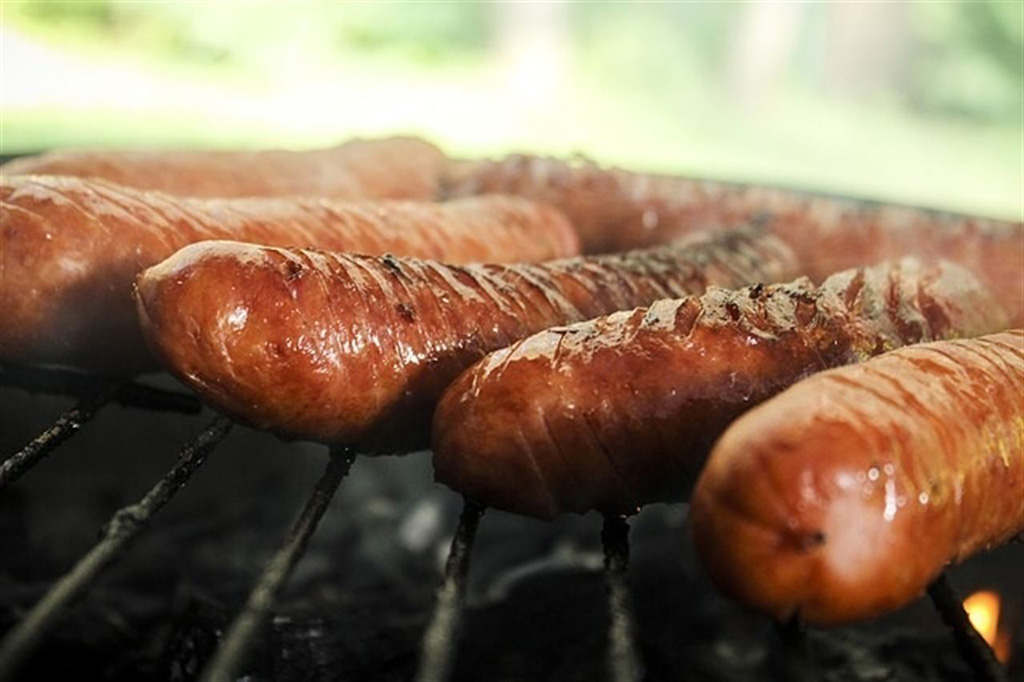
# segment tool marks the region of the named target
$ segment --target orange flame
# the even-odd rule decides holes
[[[978,591],[965,599],[963,605],[971,622],[979,633],[993,649],[996,656],[1001,662],[1006,663],[1008,656],[1009,648],[1007,639],[999,633],[1000,598],[994,591]]]

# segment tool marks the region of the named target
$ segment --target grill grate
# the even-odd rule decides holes
[[[142,531],[152,516],[170,501],[202,464],[210,452],[227,434],[231,427],[230,420],[219,416],[194,440],[183,448],[175,465],[138,503],[123,508],[116,512],[103,531],[101,540],[66,574],[55,583],[47,593],[5,637],[0,644],[0,680],[12,679],[15,673],[66,609],[76,601],[95,581],[102,571],[126,551],[129,545]]]
[[[629,564],[629,527],[625,518],[620,516],[605,515],[602,533],[602,542],[604,550],[604,574],[608,592],[610,617],[607,656],[610,682],[638,682],[644,678],[644,670],[636,644],[636,630],[632,604],[626,578]]]
[[[178,461],[138,503],[119,509],[105,527],[100,541],[75,564],[0,641],[0,681],[10,680],[67,610],[89,590],[103,571],[123,556],[151,519],[184,486],[231,429],[231,421],[219,416],[180,451]],[[0,465],[0,491],[70,437],[109,401],[143,409],[196,413],[201,407],[194,397],[130,382],[111,384],[90,376],[68,371],[0,367],[1,383],[37,392],[76,396],[80,402],[24,448]],[[280,549],[256,580],[245,605],[235,619],[204,672],[203,680],[234,680],[243,669],[248,652],[341,483],[350,470],[356,453],[337,447]],[[431,619],[420,642],[421,654],[416,679],[422,682],[442,682],[452,678],[472,548],[484,507],[466,500],[450,549]],[[610,682],[636,682],[644,678],[644,668],[636,641],[636,628],[627,578],[629,563],[629,527],[624,517],[605,516],[602,536],[609,619],[606,667]],[[1005,682],[1007,675],[990,648],[973,627],[943,575],[929,589],[929,595],[956,640],[958,648],[979,679],[988,682]],[[815,671],[804,631],[795,621],[780,628],[789,668],[782,676],[787,679],[813,679]]]
[[[485,509],[477,503],[467,500],[464,504],[446,563],[443,580],[438,592],[434,611],[421,643],[421,655],[416,678],[417,682],[443,682],[451,677],[464,604],[466,578],[468,574],[471,553],[479,522]]]
[[[111,386],[104,386],[91,395],[81,399],[75,407],[61,415],[52,426],[35,438],[21,450],[6,459],[0,467],[0,491],[4,490],[47,456],[63,442],[74,435],[85,424],[91,420],[102,406],[107,403],[113,390]]]
[[[258,578],[243,609],[234,620],[212,660],[205,670],[201,679],[208,682],[228,682],[237,678],[255,638],[273,606],[277,596],[304,552],[311,537],[340,484],[351,468],[355,455],[348,449],[332,450],[325,472],[317,482],[299,517],[291,529],[284,543]]]
[[[18,479],[89,422],[102,407],[111,402],[142,409],[190,413],[198,413],[202,407],[194,396],[155,388],[134,382],[111,383],[84,373],[60,369],[45,369],[5,366],[0,369],[0,383],[29,391],[74,396],[80,398],[75,407],[58,417],[54,424],[19,451],[0,464],[0,492]]]
[[[1008,682],[1007,672],[998,662],[992,649],[981,636],[970,621],[961,601],[956,596],[945,575],[942,575],[928,587],[928,594],[943,620],[952,633],[960,654],[971,666],[979,680],[983,682]]]
[[[794,617],[783,623],[777,624],[775,629],[783,645],[784,656],[779,673],[780,678],[792,682],[813,682],[819,678],[812,655],[806,629],[799,619]]]

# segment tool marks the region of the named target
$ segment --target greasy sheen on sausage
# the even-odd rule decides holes
[[[163,364],[213,406],[248,423],[293,437],[354,445],[364,451],[386,453],[427,447],[432,410],[440,393],[460,372],[490,351],[553,325],[573,322],[665,298],[700,292],[712,284],[731,286],[790,277],[795,266],[786,247],[755,229],[694,236],[674,245],[616,255],[554,261],[544,264],[450,266],[431,261],[270,248],[229,242],[209,242],[191,246],[142,274],[137,283],[139,313],[146,339]]]
[[[984,333],[1004,328],[1005,317],[986,290],[964,269],[948,263],[926,266],[912,259],[838,273],[816,287],[803,277],[791,283],[732,290],[713,287],[701,296],[659,301],[651,306],[542,332],[492,354],[462,374],[444,393],[435,414],[432,434],[436,479],[472,499],[500,509],[547,519],[568,512],[634,513],[644,503],[685,499],[714,441],[737,416],[810,373],[859,361],[909,343]]]
[[[568,161],[542,157],[515,155],[499,161],[454,162],[443,191],[455,197],[484,192],[502,192],[534,198],[562,209],[579,230],[584,252],[604,252],[657,244],[697,229],[708,229],[761,221],[795,251],[803,274],[818,283],[837,271],[910,256],[951,260],[968,268],[990,288],[1018,326],[1024,323],[1024,224],[783,189],[670,176],[641,174],[605,168],[584,160]]]
[[[399,201],[355,202],[292,198],[219,199],[188,198],[128,189],[103,181],[57,176],[18,176],[0,179],[0,357],[6,361],[74,364],[98,370],[122,373],[156,367],[139,334],[131,288],[137,274],[188,244],[207,239],[236,239],[281,246],[294,245],[373,254],[394,253],[461,263],[537,261],[579,253],[574,229],[557,210],[519,198],[494,196],[454,201],[444,204]]]
[[[426,141],[409,136],[367,140],[355,139],[332,148],[307,151],[187,151],[63,150],[14,160],[0,167],[3,176],[34,174],[59,175],[102,179],[137,189],[158,190],[177,195],[211,197],[269,197],[298,195],[347,199],[374,198],[434,200],[449,161],[440,150]]]
[[[692,533],[700,558],[721,591],[752,608],[782,619],[795,615],[812,624],[835,625],[871,618],[901,607],[922,594],[944,568],[1024,531],[1024,332],[1017,330],[974,339],[928,343],[897,350],[862,364],[829,371],[804,380],[739,419],[718,442],[695,489],[691,507]]]

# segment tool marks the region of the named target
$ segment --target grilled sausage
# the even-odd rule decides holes
[[[416,138],[396,137],[376,140],[353,140],[333,148],[301,152],[281,151],[237,152],[213,151],[58,151],[12,161],[0,168],[4,176],[38,174],[100,178],[125,186],[191,196],[218,197],[265,197],[300,195],[348,199],[375,198],[434,200],[448,163],[443,153],[431,144]]]
[[[307,439],[352,444],[369,451],[390,452],[429,446],[428,429],[436,399],[451,380],[485,353],[555,324],[577,321],[662,298],[703,291],[708,284],[735,285],[790,276],[794,265],[787,250],[775,239],[748,230],[699,236],[675,245],[611,256],[562,260],[539,265],[478,265],[457,268],[427,261],[278,249],[215,241],[188,247],[142,275],[137,283],[140,317],[151,347],[166,366],[214,406],[256,426]]]
[[[804,380],[738,420],[718,442],[696,487],[691,507],[692,533],[702,561],[720,589],[745,604],[782,620],[795,614],[812,624],[835,625],[878,616],[916,599],[949,562],[959,562],[1024,530],[1024,335],[1020,330],[969,340],[929,343],[894,351],[860,365],[833,370]]]
[[[568,216],[579,232],[586,253],[605,253],[645,247],[665,242],[702,227],[719,227],[710,209],[717,196],[717,185],[688,179],[633,173],[613,168],[603,168],[582,158],[571,161],[525,155],[513,155],[498,161],[489,160],[452,162],[441,192],[447,196],[456,197],[498,192],[531,197],[558,207]],[[731,225],[741,224],[741,220],[732,220]]]
[[[816,288],[805,277],[792,283],[729,290],[713,287],[702,296],[660,301],[651,306],[540,333],[493,354],[464,373],[445,392],[434,415],[433,444],[436,478],[464,495],[500,509],[545,518],[568,512],[634,513],[644,503],[684,499],[715,440],[736,416],[810,373],[864,359],[905,344],[1004,329],[1005,317],[969,272],[949,263],[928,267],[909,260],[838,273]]]
[[[966,267],[981,280],[1009,315],[1012,326],[1024,325],[1024,224],[949,214],[904,207],[861,203],[824,197],[801,198],[778,190],[755,188],[747,191],[745,202],[752,207],[761,207],[773,217],[769,221],[770,231],[790,245],[805,268],[805,274],[817,281],[837,270],[910,255],[930,259],[946,259]]]
[[[0,316],[0,357],[5,361],[72,363],[103,371],[128,372],[156,366],[140,337],[130,289],[136,275],[189,243],[209,239],[241,239],[277,245],[302,245],[375,254],[389,252],[461,262],[541,260],[578,253],[573,227],[557,211],[515,198],[491,197],[440,204],[403,202],[363,204],[291,198],[217,200],[176,197],[161,193],[130,190],[105,182],[55,176],[6,177],[0,183]]]
[[[569,162],[544,157],[512,156],[502,161],[454,162],[443,191],[455,197],[487,191],[511,193],[540,200],[562,209],[580,232],[584,252],[598,252],[640,247],[663,242],[695,229],[716,228],[761,220],[796,252],[803,274],[818,282],[840,270],[909,256],[952,260],[974,271],[998,298],[1016,326],[1024,323],[1024,224],[813,194],[769,187],[750,186],[678,177],[636,174],[616,169],[605,169],[587,161]]]

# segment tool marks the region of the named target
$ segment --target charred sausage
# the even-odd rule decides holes
[[[738,285],[790,276],[794,265],[788,251],[778,241],[752,230],[699,235],[675,245],[611,256],[570,259],[535,265],[478,265],[455,267],[427,261],[267,248],[228,242],[211,242],[190,246],[141,275],[137,285],[140,317],[150,345],[163,364],[214,406],[256,426],[311,440],[349,443],[368,451],[389,452],[429,446],[428,428],[436,400],[449,381],[486,353],[551,325],[577,321],[662,298],[703,291],[710,284]]]
[[[806,379],[739,419],[718,442],[696,487],[691,508],[693,538],[702,561],[719,588],[742,603],[781,619],[796,615],[812,624],[837,625],[878,616],[916,599],[948,563],[959,562],[1024,530],[1024,333],[1018,330],[975,339],[929,343],[897,350],[860,365],[841,368]]]
[[[402,202],[359,203],[289,198],[215,200],[177,197],[157,192],[134,191],[105,182],[55,176],[17,176],[0,180],[0,317],[0,357],[5,361],[66,363],[105,371],[128,372],[156,366],[140,337],[130,289],[136,275],[189,243],[210,239],[241,239],[275,245],[302,245],[375,254],[389,252],[458,262],[544,260],[578,253],[573,228],[557,210],[507,196],[455,201],[445,204]]]
[[[679,177],[640,174],[601,167],[583,160],[572,162],[542,157],[512,156],[500,161],[455,162],[446,181],[445,192],[453,196],[499,191],[534,198],[562,209],[578,228],[585,253],[609,251],[657,244],[695,229],[709,229],[761,220],[796,252],[803,273],[817,283],[839,270],[910,256],[951,260],[968,268],[987,285],[1010,315],[1014,325],[1024,324],[1024,224],[766,187],[743,185]]]
[[[268,197],[298,195],[349,199],[376,198],[434,200],[448,163],[443,153],[428,142],[416,138],[396,137],[376,140],[353,140],[333,148],[301,152],[283,151],[232,152],[220,151],[56,151],[12,161],[0,168],[4,176],[34,174],[60,175],[103,179],[125,186],[191,196],[218,197]]]
[[[443,395],[435,415],[433,431],[435,478],[471,498],[501,509],[543,518],[569,512],[633,513],[644,503],[685,499],[715,439],[736,416],[812,372],[862,360],[892,348],[921,341],[976,334],[1004,328],[1005,318],[988,294],[967,271],[950,263],[928,266],[910,260],[838,273],[816,288],[805,277],[792,283],[731,290],[714,287],[701,296],[657,302],[652,306],[542,332],[489,356],[460,376]]]

